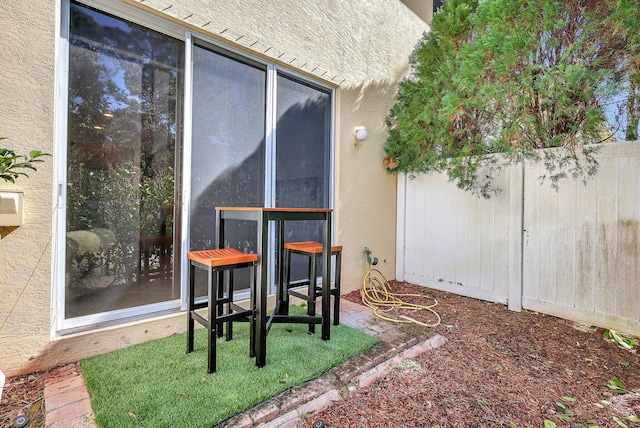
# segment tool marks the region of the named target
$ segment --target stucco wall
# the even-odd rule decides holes
[[[29,173],[29,178],[19,178],[14,185],[0,180],[0,189],[15,189],[24,191],[24,210],[23,225],[19,227],[0,227],[0,370],[9,371],[28,363],[29,357],[39,352],[48,343],[50,335],[51,271],[53,163],[52,158],[46,158],[45,163],[39,164],[37,172]],[[0,136],[8,138],[0,142],[0,147],[9,148],[23,155],[34,149],[53,153],[54,48],[55,7],[52,1],[0,2],[0,95]]]
[[[390,82],[407,61],[408,56],[418,39],[428,26],[399,0],[354,0],[346,2],[328,2],[324,0],[282,0],[278,1],[258,0],[249,1],[245,0],[126,0],[126,2],[161,14],[181,23],[247,49],[276,61],[344,87],[351,87],[371,82]]]
[[[396,177],[383,170],[384,120],[391,106],[398,82],[408,71],[407,58],[427,26],[399,0],[332,2],[321,1],[171,0],[124,0],[128,4],[185,26],[330,83],[336,86],[336,202],[335,223],[338,243],[344,246],[342,276],[344,292],[358,289],[367,268],[363,247],[368,246],[380,260],[379,267],[389,279],[393,278],[395,266]],[[181,331],[184,327],[184,316],[175,316],[59,338],[49,344],[52,271],[52,206],[54,156],[29,179],[15,186],[25,190],[25,225],[4,236],[0,243],[0,264],[7,272],[0,280],[2,298],[0,305],[0,341],[6,350],[0,362],[0,370],[11,372],[32,370]],[[35,0],[24,4],[14,2],[0,6],[3,37],[0,42],[3,65],[0,87],[6,96],[0,111],[4,126],[0,128],[0,134],[10,137],[14,147],[24,151],[36,147],[52,152],[54,121],[54,27],[57,17],[51,0]],[[365,142],[356,144],[352,128],[358,125],[366,126],[370,135]]]

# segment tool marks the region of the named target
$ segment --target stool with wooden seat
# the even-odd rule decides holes
[[[255,346],[254,341],[255,307],[255,268],[258,258],[257,254],[248,254],[232,248],[192,251],[187,253],[189,264],[188,315],[187,338],[187,353],[193,352],[195,320],[207,328],[208,332],[208,373],[216,372],[216,339],[222,336],[222,329],[223,323],[227,323],[226,340],[232,340],[232,321],[245,321],[250,323],[250,357],[254,357]],[[246,268],[250,268],[250,308],[246,309],[233,302],[233,271],[238,268]],[[205,269],[208,275],[208,297],[206,302],[195,303],[195,268]],[[204,307],[208,307],[208,314],[206,318],[195,311]],[[225,272],[227,272],[228,281],[224,280]]]
[[[323,246],[321,243],[313,241],[306,241],[302,242],[290,242],[284,244],[285,270],[285,288],[283,297],[288,305],[288,295],[297,297],[307,302],[308,309],[307,313],[310,317],[315,315],[316,299],[322,295],[322,285],[317,282],[318,275],[317,268],[317,259],[322,256]],[[341,260],[342,246],[331,246],[331,256],[335,256],[335,269],[334,286],[330,290],[330,295],[334,295],[333,324],[339,326],[340,292]],[[291,261],[293,253],[308,257],[309,261],[308,278],[301,281],[291,282]],[[309,324],[309,333],[315,333],[315,324]],[[298,287],[307,286],[306,291]]]

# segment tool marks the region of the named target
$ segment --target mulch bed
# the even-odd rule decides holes
[[[427,297],[407,297],[402,300],[429,305],[434,297],[439,303],[434,309],[443,317],[441,323],[432,330],[449,340],[445,345],[398,366],[368,388],[357,390],[329,408],[308,418],[300,426],[310,427],[321,418],[328,427],[538,427],[597,426],[601,427],[640,426],[640,404],[640,357],[633,351],[626,350],[603,338],[604,329],[586,326],[531,311],[512,312],[504,306],[404,283],[390,282],[393,293],[421,293]],[[605,385],[615,378],[630,392],[620,394]],[[433,315],[420,311],[410,315],[420,321],[433,322]],[[356,291],[343,297],[360,304],[360,293]]]

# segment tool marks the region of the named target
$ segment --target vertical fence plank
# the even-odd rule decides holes
[[[418,195],[411,199],[413,203],[407,213],[407,241],[410,249],[415,249],[422,248],[429,243],[424,241],[425,230],[431,222],[425,214],[426,201],[428,198],[424,191],[425,186],[424,181],[428,178],[423,176],[417,176],[413,177],[409,177],[408,181],[413,193]],[[408,252],[410,273],[423,276],[425,267],[421,256],[423,252],[417,252],[412,250]]]
[[[493,230],[494,250],[493,248],[492,271],[493,280],[492,284],[488,284],[488,290],[507,294],[509,290],[509,271],[510,249],[509,241],[511,238],[510,220],[513,215],[511,212],[511,183],[512,175],[509,167],[500,173],[497,177],[498,182],[502,192],[491,200],[493,203],[492,210],[494,214]]]
[[[454,281],[459,285],[473,286],[469,282],[468,265],[470,257],[469,239],[470,195],[466,192],[456,189],[455,195],[456,197],[456,206],[455,227],[456,231],[455,240],[455,253],[451,255],[454,263]]]
[[[586,182],[586,184],[578,183],[576,190],[576,218],[575,222],[576,234],[575,242],[576,250],[576,266],[575,307],[591,312],[595,311],[594,292],[596,285],[596,213],[597,181],[595,178]]]
[[[595,312],[605,314],[616,314],[617,281],[616,272],[616,265],[618,201],[618,159],[614,157],[601,157],[599,171],[597,176],[596,201],[596,237],[595,241],[596,275],[596,286],[594,293]]]
[[[616,315],[629,319],[640,320],[640,305],[637,300],[626,296],[640,296],[640,182],[640,177],[638,173],[640,165],[638,156],[619,157],[618,194],[618,233],[617,264],[616,268],[619,297],[617,301]]]
[[[538,179],[541,173],[540,165],[536,164],[525,164],[525,170],[524,199],[523,238],[523,297],[534,299],[538,298],[539,271],[537,267],[539,264],[539,235],[538,231],[539,227],[538,215],[540,195],[540,187]]]
[[[508,286],[507,290],[508,296],[508,309],[519,312],[522,308],[522,281],[523,273],[522,269],[523,247],[523,241],[524,187],[524,164],[512,165],[509,171],[509,208],[508,210],[509,220],[508,224],[509,230],[507,242],[508,248]]]
[[[405,277],[405,270],[406,260],[405,256],[406,240],[406,211],[408,202],[407,197],[409,191],[407,188],[407,175],[403,173],[399,173],[397,177],[397,192],[396,215],[396,261],[395,276],[397,280],[404,281]]]
[[[556,298],[555,302],[563,306],[574,307],[575,300],[576,246],[576,203],[577,191],[576,186],[583,185],[572,179],[564,179],[560,184],[557,194],[557,230],[556,234],[557,240],[557,250],[551,261],[556,266],[555,275]]]

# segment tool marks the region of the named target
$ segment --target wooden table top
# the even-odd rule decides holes
[[[280,207],[215,207],[215,210],[220,211],[255,211],[278,212],[309,212],[313,213],[332,212],[332,209],[324,208],[302,208]]]

